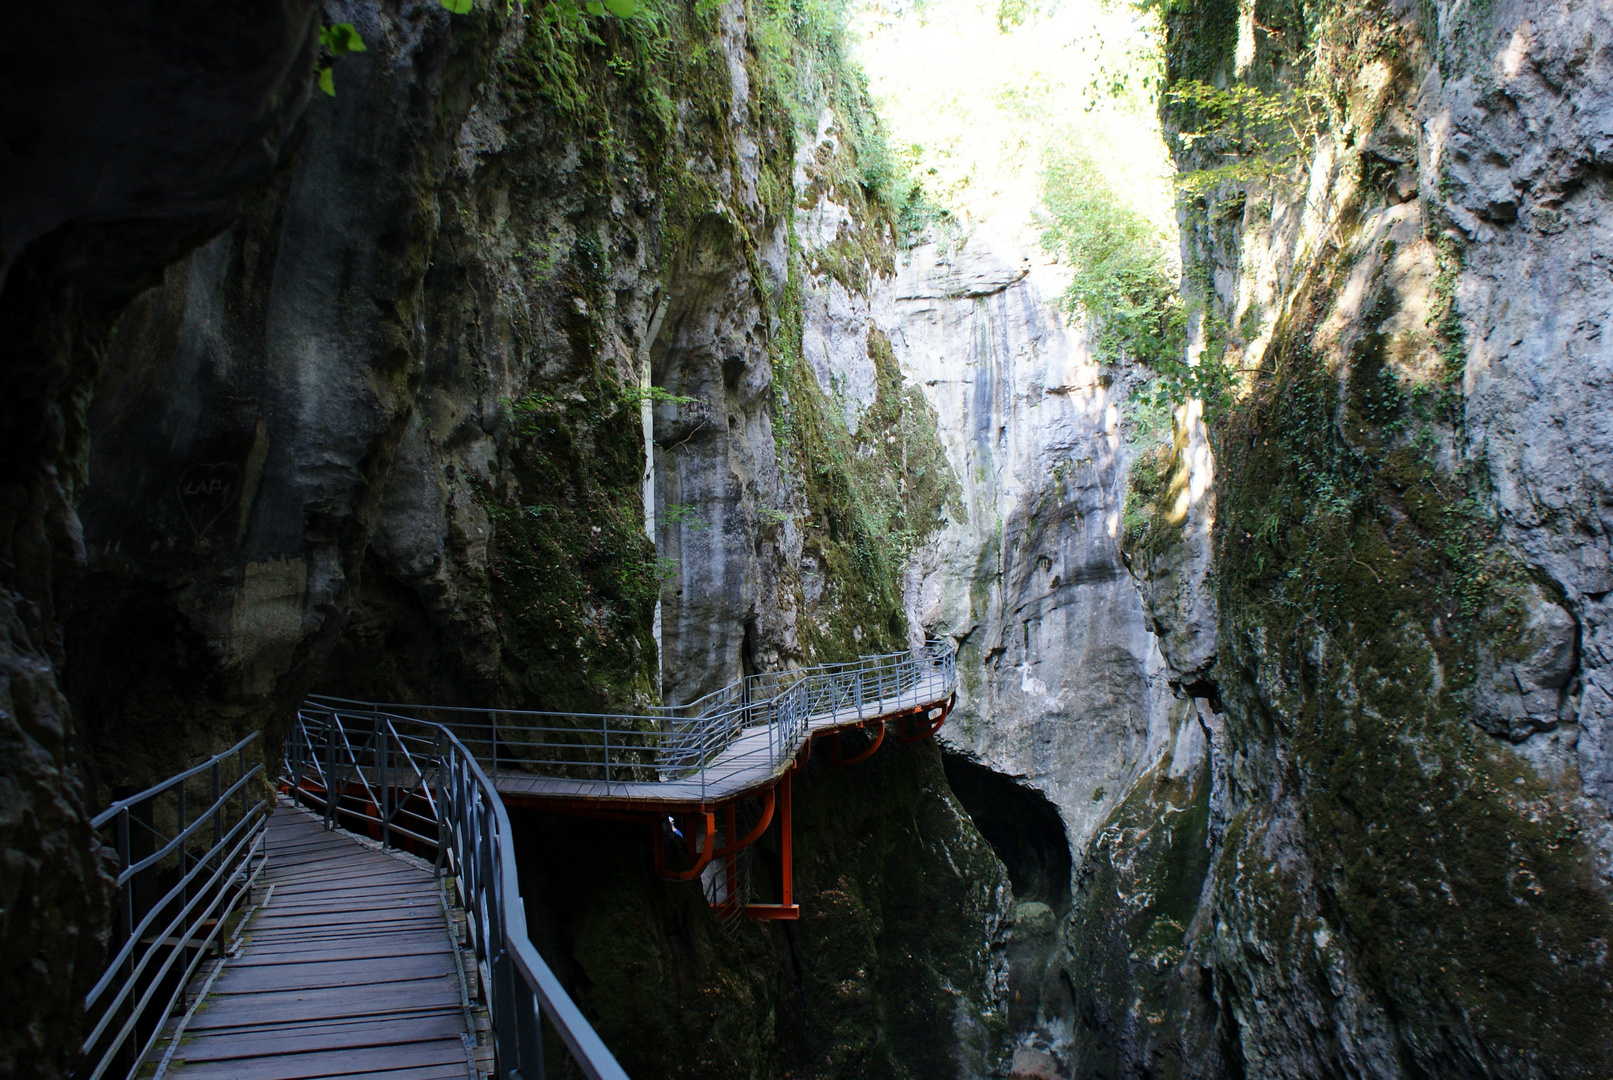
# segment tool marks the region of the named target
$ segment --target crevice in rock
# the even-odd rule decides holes
[[[1064,823],[1053,803],[1029,785],[981,765],[960,754],[943,752],[943,767],[948,783],[979,830],[1007,869],[1017,902],[1040,901],[1061,914],[1069,909],[1072,860]]]

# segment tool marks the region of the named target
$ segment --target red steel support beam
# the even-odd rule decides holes
[[[912,719],[919,719],[920,723],[927,725],[916,734],[907,734],[902,730],[898,730],[898,739],[904,743],[916,742],[935,734],[946,722],[956,701],[956,693],[940,706],[939,716],[931,720],[926,712]],[[904,717],[901,724],[904,729],[909,718]]]
[[[859,753],[849,758],[841,758],[839,748],[839,739],[841,732],[837,730],[831,733],[829,737],[832,741],[831,758],[834,764],[843,766],[857,764],[871,757],[881,746],[887,730],[886,724],[884,720],[875,721],[878,726],[878,733],[869,746]]]
[[[737,902],[738,886],[737,862],[731,853],[738,848],[735,815],[736,803],[729,803],[725,809],[725,850],[731,852],[724,859],[727,904],[732,905]]]
[[[715,814],[705,810],[698,815],[703,821],[703,845],[692,868],[682,871],[674,871],[666,869],[659,820],[656,827],[654,849],[655,873],[668,880],[685,881],[696,879],[710,861],[715,851]],[[694,838],[692,828],[685,840],[693,854]]]
[[[742,838],[736,841],[730,837],[728,845],[715,851],[715,857],[727,857],[751,845],[762,836],[773,819],[776,802],[776,788],[770,788],[763,795],[764,803],[762,815],[758,824]],[[732,814],[733,804],[730,804],[728,813]]]
[[[750,904],[742,910],[747,917],[760,920],[794,920],[799,918],[799,906],[793,902],[793,861],[792,782],[793,769],[784,774],[779,785],[781,845],[781,903],[776,905]]]

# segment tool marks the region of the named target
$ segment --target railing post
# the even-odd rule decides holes
[[[433,779],[437,788],[437,850],[434,862],[434,876],[440,877],[444,865],[449,838],[452,833],[448,821],[453,811],[447,800],[446,793],[443,730],[439,727],[434,729],[433,756],[436,771]]]
[[[118,815],[117,837],[119,861],[119,878],[131,866],[130,811],[126,804]],[[119,943],[119,948],[133,936],[134,916],[133,904],[134,884],[132,879],[122,885],[120,908],[122,939]],[[132,977],[133,962],[132,953],[125,964],[126,977]]]
[[[223,854],[219,849],[222,844],[224,835],[222,796],[222,759],[215,758],[211,768],[213,813],[214,825],[214,837],[213,846],[222,860]]]
[[[391,830],[390,819],[391,814],[390,745],[387,737],[388,725],[382,725],[378,711],[376,715],[377,755],[379,759],[380,787],[381,840],[384,849],[392,847],[390,837]]]
[[[606,716],[601,718],[602,728],[602,739],[605,783],[609,784],[611,779],[610,765],[609,718]]]
[[[327,715],[325,735],[327,744],[327,763],[325,779],[326,789],[325,827],[328,831],[333,828],[335,820],[338,779],[336,772],[336,734],[339,724],[338,714],[332,709]]]
[[[188,862],[188,842],[182,842],[178,845],[179,875],[183,883],[181,887],[181,907],[188,905],[189,899],[189,883],[184,881],[189,869]],[[176,836],[184,832],[187,825],[187,781],[182,781],[177,785],[178,799],[178,821]]]

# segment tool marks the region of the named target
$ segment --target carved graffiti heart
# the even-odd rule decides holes
[[[197,539],[203,538],[220,516],[233,505],[241,487],[241,469],[232,463],[208,463],[192,465],[182,474],[178,487],[180,505]]]

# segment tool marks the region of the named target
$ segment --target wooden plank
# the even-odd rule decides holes
[[[278,888],[270,906],[265,911],[337,905],[355,900],[364,902],[368,906],[374,903],[374,890],[360,885],[350,885],[333,882],[329,887],[319,888],[296,887]],[[432,901],[439,895],[439,887],[435,880],[428,877],[405,881],[389,889],[389,894],[405,900]]]
[[[413,978],[431,976],[458,976],[452,958],[439,952],[424,954],[317,962],[293,965],[291,970],[282,970],[286,965],[234,968],[226,969],[214,984],[211,994],[222,995],[276,989],[292,990],[325,987],[353,986],[386,981],[396,978]]]
[[[347,927],[330,919],[322,919],[317,922],[290,922],[272,927],[252,928],[252,940],[264,945],[276,941],[313,941],[331,937],[354,938],[372,937],[377,934],[412,933],[447,927],[440,912],[432,912],[431,916],[416,916],[407,912],[388,911],[375,914],[371,919],[355,920],[355,924]]]
[[[426,874],[384,856],[376,856],[376,860],[385,860],[381,865],[366,861],[356,861],[350,864],[325,866],[315,871],[271,875],[270,880],[301,891],[318,892],[336,888],[350,890],[362,883],[396,882],[401,885],[418,884]]]
[[[463,1070],[466,1066],[466,1051],[461,1041],[456,1038],[401,1046],[386,1046],[287,1054],[245,1059],[222,1059],[188,1064],[182,1075],[195,1080],[307,1080],[355,1074],[374,1077],[387,1071],[457,1064]]]
[[[225,1038],[235,1035],[249,1036],[288,1033],[304,1033],[311,1037],[320,1037],[376,1023],[397,1023],[397,1017],[389,1016],[378,1019],[373,1016],[359,1016],[305,1021],[290,1021],[243,1024],[231,1028],[195,1033],[186,1032],[185,1041],[197,1038]],[[451,1008],[417,1011],[404,1018],[407,1023],[431,1021],[438,1017],[459,1018],[456,1022],[463,1025],[463,1010],[458,1006]]]
[[[353,895],[343,895],[316,897],[298,895],[276,896],[272,905],[263,907],[259,913],[262,918],[277,918],[296,915],[316,915],[321,913],[372,909],[374,905],[373,896],[367,897],[360,893]],[[404,891],[399,898],[399,906],[422,908],[439,907],[439,892],[434,888]]]
[[[399,918],[431,916],[440,922],[444,916],[436,895],[420,900],[394,901],[383,907],[361,905],[356,902],[347,907],[333,907],[308,910],[273,907],[263,909],[254,923],[254,929],[259,930],[282,926],[359,925],[371,922],[395,921]]]
[[[439,940],[446,936],[434,932],[426,934],[412,934],[402,938],[354,942],[346,945],[334,946],[323,943],[285,943],[273,946],[254,946],[249,942],[244,954],[230,962],[230,968],[267,964],[277,965],[302,962],[298,959],[329,959],[333,960],[360,959],[381,956],[402,956],[433,952],[447,952]]]
[[[374,905],[376,889],[359,885],[318,889],[294,888],[277,888],[269,906],[262,909],[266,913],[271,911],[359,904],[366,906]],[[424,898],[438,895],[437,885],[406,880],[386,886],[388,892],[396,891],[405,897]]]
[[[198,1031],[234,1027],[250,1023],[308,1021],[338,1018],[367,1017],[437,1011],[460,1003],[460,992],[456,977],[401,981],[367,989],[367,994],[342,988],[254,993],[209,999],[210,1007],[197,1011],[186,1029]]]
[[[396,936],[426,933],[446,934],[446,925],[440,919],[433,921],[413,921],[378,924],[376,932],[345,932],[338,926],[310,932],[276,931],[250,936],[251,943],[260,948],[292,946],[306,949],[315,947],[338,946],[342,943],[357,945],[367,942],[390,940]]]
[[[335,851],[307,855],[295,861],[277,866],[271,873],[271,877],[278,880],[293,880],[335,870],[349,870],[371,873],[382,867],[415,874],[419,872],[397,860],[359,848],[355,850]]]
[[[305,1026],[282,1030],[202,1034],[186,1043],[183,1050],[186,1062],[225,1060],[342,1049],[352,1049],[457,1039],[464,1029],[463,1014],[442,1013],[435,1015],[411,1018],[408,1023],[399,1023],[392,1017],[354,1023],[313,1032]]]
[[[281,806],[271,818],[264,881],[276,887],[269,904],[257,912],[247,929],[241,954],[228,962],[188,1025],[175,1074],[187,1080],[358,1080],[463,1080],[466,1074],[463,1001],[450,933],[432,872],[360,843],[344,833],[324,831],[322,823]]]

